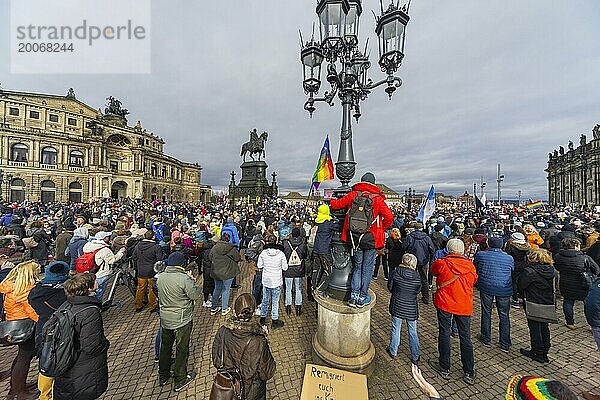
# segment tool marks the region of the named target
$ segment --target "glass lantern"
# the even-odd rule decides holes
[[[320,79],[321,67],[324,58],[320,47],[317,42],[309,41],[301,51],[301,59],[304,69],[304,78],[303,85],[306,94],[313,94],[318,92],[321,83]]]
[[[405,30],[409,20],[409,16],[401,9],[397,8],[394,4],[391,4],[387,11],[377,20],[376,33],[379,38],[380,65],[383,71],[390,73],[395,72],[399,67],[404,56],[404,50]]]
[[[321,37],[324,44],[331,45],[336,45],[345,36],[346,20],[346,16],[350,7],[348,0],[319,0],[316,10],[319,17]]]
[[[356,45],[358,42],[359,24],[359,20],[362,13],[362,9],[361,0],[349,0],[349,10],[346,15],[345,36],[346,40],[349,44]]]

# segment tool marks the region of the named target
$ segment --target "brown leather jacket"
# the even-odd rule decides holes
[[[237,321],[232,317],[218,330],[213,344],[212,353],[213,364],[218,370],[222,365],[226,368],[236,368],[240,370],[244,386],[244,400],[259,400],[266,399],[266,381],[274,376],[276,369],[276,363],[271,353],[265,333],[259,324],[254,319],[248,322]]]

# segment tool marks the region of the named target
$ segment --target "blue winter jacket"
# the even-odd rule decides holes
[[[489,295],[504,297],[513,295],[512,276],[514,269],[514,262],[513,257],[504,252],[500,249],[495,248],[491,248],[487,250],[478,252],[475,257],[473,262],[476,268],[477,273],[479,277],[477,285],[480,291]]]
[[[229,222],[224,225],[223,226],[221,230],[221,234],[226,233],[229,235],[230,239],[229,243],[231,243],[235,245],[239,249],[240,245],[240,241],[238,231],[234,223],[233,222]]]
[[[593,283],[585,300],[584,301],[584,309],[587,322],[593,327],[600,327],[600,278],[597,278]]]
[[[330,254],[331,250],[331,242],[333,235],[333,221],[326,221],[317,224],[317,232],[316,232],[313,250],[313,254],[317,254],[324,255]]]

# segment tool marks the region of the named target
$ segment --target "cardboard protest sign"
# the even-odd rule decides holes
[[[367,379],[365,375],[349,372],[342,370],[311,364],[306,364],[301,396],[300,400],[345,400],[349,399],[356,400],[368,400]]]

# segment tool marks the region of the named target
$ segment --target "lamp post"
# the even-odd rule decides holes
[[[3,195],[4,189],[3,185],[4,181],[4,172],[1,168],[0,170],[0,203],[4,202],[3,201]]]
[[[402,82],[400,78],[394,75],[400,66],[404,55],[405,30],[409,20],[407,5],[401,6],[394,2],[385,10],[381,4],[381,15],[376,18],[376,33],[379,40],[379,66],[387,77],[375,83],[368,76],[368,71],[371,66],[368,50],[368,40],[362,51],[359,47],[359,24],[363,9],[360,0],[318,0],[316,10],[319,21],[320,41],[315,40],[314,34],[307,43],[301,38],[300,58],[303,66],[303,88],[308,98],[303,107],[312,116],[316,108],[314,103],[323,102],[333,107],[336,95],[342,106],[342,117],[339,149],[336,164],[336,174],[342,185],[334,192],[337,197],[342,196],[351,190],[349,185],[355,174],[356,163],[354,156],[352,137],[352,116],[358,121],[361,116],[361,104],[375,88],[383,86],[390,99]],[[370,310],[376,303],[375,292],[369,291],[372,301],[368,306],[357,310],[339,301],[349,299],[353,266],[349,250],[340,239],[341,229],[340,225],[332,238],[333,269],[329,279],[328,292],[332,297],[314,296],[318,303],[318,325],[313,341],[313,350],[318,359],[333,367],[359,372],[368,370],[375,356],[375,348],[370,339]],[[321,97],[317,97],[321,86],[321,69],[323,61],[327,62],[325,78],[330,87]],[[341,220],[345,217],[343,212],[334,214]]]
[[[501,206],[502,204],[502,200],[501,193],[502,181],[503,183],[505,177],[501,173],[501,167],[499,163],[497,166],[497,187],[498,205]]]
[[[402,84],[402,80],[394,75],[400,66],[404,55],[405,30],[409,20],[407,5],[402,6],[392,3],[385,12],[381,5],[381,16],[376,18],[377,24],[375,31],[379,39],[379,66],[388,76],[376,83],[366,76],[371,64],[368,55],[368,41],[363,52],[359,49],[358,32],[362,6],[360,0],[319,0],[316,9],[320,24],[321,41],[317,42],[314,37],[302,45],[300,54],[304,70],[303,88],[308,98],[303,107],[311,116],[316,109],[315,103],[324,102],[332,106],[337,95],[342,105],[341,139],[336,166],[336,173],[341,183],[340,191],[350,191],[349,183],[354,176],[356,163],[353,152],[351,118],[354,117],[358,123],[361,113],[360,103],[366,99],[374,88],[384,85],[390,99],[397,88]],[[324,60],[328,61],[326,79],[331,89],[325,92],[322,97],[315,97],[319,92],[321,84],[321,67]]]

